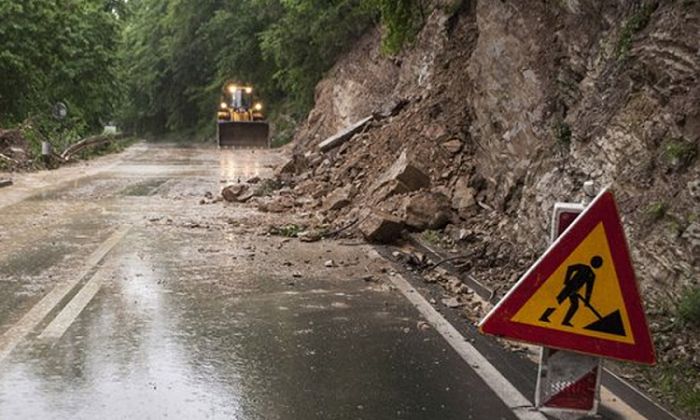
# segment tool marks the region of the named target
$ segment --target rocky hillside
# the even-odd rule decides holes
[[[316,106],[294,139],[294,160],[279,172],[292,188],[261,207],[282,209],[295,206],[317,214],[321,222],[342,226],[355,222],[370,239],[393,240],[399,227],[415,231],[433,229],[443,245],[474,256],[462,269],[502,295],[547,245],[549,219],[554,201],[581,201],[584,181],[613,186],[623,218],[660,359],[659,367],[628,373],[645,386],[665,396],[687,413],[700,413],[700,374],[674,377],[674,373],[700,370],[700,263],[700,138],[700,48],[700,2],[684,0],[659,2],[623,0],[605,2],[582,0],[538,1],[465,1],[436,6],[414,44],[396,57],[381,54],[379,31],[367,33],[355,49],[342,58],[316,89]],[[319,145],[328,137],[369,115],[374,117],[341,145],[320,150]],[[372,239],[382,222],[387,230]]]

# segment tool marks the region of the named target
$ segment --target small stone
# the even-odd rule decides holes
[[[449,308],[457,308],[465,305],[457,299],[459,298],[453,297],[450,298],[442,299],[442,304]]]
[[[450,154],[454,155],[460,152],[462,148],[462,143],[460,139],[455,138],[442,143],[442,147],[450,153]]]
[[[334,261],[332,260],[328,260],[324,262],[324,266],[327,267],[334,267],[335,265]]]

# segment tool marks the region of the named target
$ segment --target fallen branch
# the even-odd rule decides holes
[[[19,164],[19,161],[18,161],[3,154],[0,154],[0,159],[7,161],[14,164]]]
[[[425,271],[429,271],[434,269],[443,264],[448,262],[458,260],[471,258],[477,253],[473,252],[472,253],[464,255],[455,256],[446,258],[439,261],[433,265],[426,268],[425,267]]]
[[[110,142],[117,139],[119,137],[100,135],[96,135],[83,139],[78,142],[71,145],[62,152],[59,156],[62,159],[66,161],[70,160],[75,154],[88,147],[94,146]]]
[[[373,116],[369,116],[349,126],[323,141],[319,145],[319,149],[323,152],[327,152],[341,145],[351,139],[373,119]]]
[[[369,214],[364,217],[360,219],[355,219],[355,220],[340,228],[328,233],[322,236],[327,237],[334,237],[338,235],[344,231],[359,223],[361,223],[365,221],[370,215]]]

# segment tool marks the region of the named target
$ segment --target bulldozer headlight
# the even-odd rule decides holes
[[[227,103],[225,102],[221,102],[220,104],[220,108],[222,109],[226,109],[227,107]]]
[[[227,87],[227,88],[230,93],[235,93],[237,89],[237,86],[232,84]]]
[[[257,111],[261,111],[263,109],[263,105],[261,103],[257,103],[254,105],[254,109]]]
[[[245,91],[247,94],[251,94],[253,90],[252,87],[247,87],[246,89],[245,87]]]

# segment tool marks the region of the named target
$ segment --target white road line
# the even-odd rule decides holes
[[[80,282],[107,254],[126,234],[129,230],[129,226],[122,226],[116,231],[93,252],[87,259],[82,269],[77,276],[66,282],[59,284],[46,295],[13,326],[0,337],[0,362],[4,360],[25,337],[38,326],[55,307],[73,290],[78,286]]]
[[[98,271],[83,287],[74,297],[51,322],[38,337],[39,340],[56,340],[60,339],[70,326],[89,303],[100,289],[103,283],[103,278]]]
[[[396,288],[411,302],[427,321],[450,345],[474,371],[494,392],[519,419],[526,420],[546,420],[546,415],[534,410],[532,403],[525,397],[475,348],[439,313],[435,310],[429,302],[419,293],[401,276],[397,274],[389,277]],[[378,258],[382,258],[376,251],[372,250]]]

